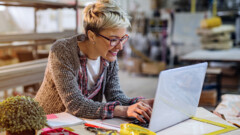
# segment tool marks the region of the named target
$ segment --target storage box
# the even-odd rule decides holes
[[[135,73],[141,73],[141,68],[142,60],[138,58],[136,58],[130,57],[132,58],[128,58],[126,61],[126,69],[128,72]]]
[[[223,75],[221,81],[221,83],[222,89],[227,90],[237,90],[239,86],[239,79],[238,75],[231,76],[227,76]]]
[[[37,53],[38,59],[48,58],[49,54],[49,51],[47,50],[38,50]]]
[[[199,103],[200,106],[216,106],[217,102],[217,93],[215,89],[211,90],[204,90],[202,91]]]
[[[162,71],[166,69],[166,65],[165,62],[156,62],[148,63],[144,62],[143,64],[142,62],[142,73],[144,74],[157,75]]]
[[[222,68],[222,75],[225,76],[233,76],[237,75],[237,68],[231,67],[227,67],[229,68]]]

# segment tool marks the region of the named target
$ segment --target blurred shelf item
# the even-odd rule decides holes
[[[222,16],[235,16],[240,15],[240,11],[219,11],[218,10],[217,15],[221,17]]]
[[[240,48],[231,48],[233,49],[225,50],[198,50],[184,55],[180,57],[180,60],[183,61],[197,62],[202,61],[206,61],[211,62],[209,61],[226,62],[235,62],[240,63]]]
[[[233,46],[233,40],[231,38],[231,34],[235,31],[235,27],[232,25],[222,25],[211,28],[199,28],[197,29],[197,33],[200,37],[201,35],[201,45],[202,49],[215,50],[224,50],[231,49]]]
[[[0,35],[0,43],[12,42],[17,41],[39,41],[54,40],[62,38],[65,38],[71,36],[75,34],[75,31],[63,31],[65,32],[61,32],[45,33],[32,33],[24,34],[8,35]]]
[[[0,0],[0,5],[6,6],[10,6],[25,7],[34,7],[40,9],[45,9],[50,8],[54,9],[65,8],[82,8],[82,6],[79,6],[73,3],[68,3],[52,2],[40,0]]]
[[[234,32],[235,28],[233,25],[221,25],[223,26],[216,27],[209,29],[205,29],[199,28],[197,29],[197,33],[198,35],[209,36],[216,34],[228,33],[233,32]]]

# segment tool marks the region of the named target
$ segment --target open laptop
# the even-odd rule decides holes
[[[152,131],[156,132],[176,124],[190,118],[192,116],[194,116],[197,109],[202,88],[206,72],[207,67],[207,63],[202,63],[183,67],[162,71],[159,75],[158,86],[156,91],[154,104],[153,107],[152,114],[148,128]],[[107,119],[103,120],[99,119],[95,120],[84,120],[88,123],[103,126],[103,125],[108,128],[119,130],[121,124],[128,122],[133,122],[128,119],[114,118],[112,119]]]
[[[202,88],[206,72],[207,66],[207,62],[183,67],[163,71],[159,74],[159,78],[157,90],[155,95],[155,99],[153,107],[152,114],[149,125],[148,129],[155,132],[159,131],[163,129],[174,125],[185,120],[190,118],[190,117],[195,115],[197,109]]]

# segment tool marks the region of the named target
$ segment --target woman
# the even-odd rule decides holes
[[[79,117],[92,118],[103,118],[101,119],[116,117],[135,117],[142,122],[145,122],[141,115],[149,121],[152,110],[153,99],[131,98],[126,97],[120,88],[118,74],[117,53],[123,49],[124,43],[128,40],[128,36],[126,33],[126,28],[130,26],[127,14],[117,6],[117,4],[110,0],[100,0],[95,3],[87,6],[84,10],[84,24],[85,34],[79,35],[65,39],[59,40],[55,42],[50,51],[48,62],[43,82],[35,98],[44,109],[47,114],[61,112],[65,111]],[[107,102],[105,103],[102,102],[103,94]]]

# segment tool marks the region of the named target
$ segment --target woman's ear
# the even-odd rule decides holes
[[[87,34],[88,32],[88,37],[90,41],[90,42],[94,43],[95,41],[96,36],[95,33],[94,34],[91,30],[88,30]]]

